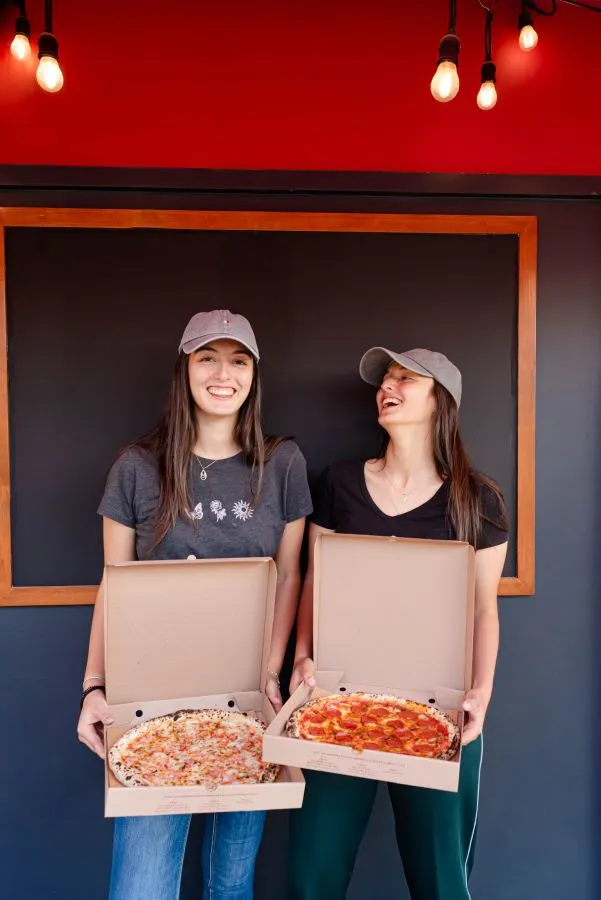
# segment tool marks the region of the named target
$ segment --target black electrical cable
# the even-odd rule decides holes
[[[580,0],[561,0],[559,1],[575,7],[587,10],[594,12],[601,13],[601,6],[594,6],[590,4],[584,2],[580,2]]]

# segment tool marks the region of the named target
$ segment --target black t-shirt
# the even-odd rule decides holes
[[[365,480],[363,460],[334,464],[325,470],[314,494],[314,512],[311,521],[324,528],[346,534],[360,534],[406,538],[454,540],[456,536],[448,515],[449,486],[447,482],[443,483],[436,493],[423,504],[403,514],[389,516],[380,510],[369,493]],[[501,544],[507,541],[507,532],[492,523],[499,522],[499,505],[497,497],[488,486],[482,485],[481,490],[482,530],[476,546],[477,550]]]

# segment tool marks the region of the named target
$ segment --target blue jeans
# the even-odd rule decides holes
[[[191,817],[187,815],[121,817],[115,820],[113,855],[109,900],[178,900],[185,849]],[[202,855],[203,879],[202,900],[252,900],[255,860],[262,837],[266,813],[262,811],[209,814],[205,815]]]

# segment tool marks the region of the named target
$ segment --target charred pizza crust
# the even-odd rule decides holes
[[[273,782],[279,771],[279,765],[262,762],[262,746],[263,724],[252,716],[228,710],[212,709],[191,710],[187,709],[150,719],[126,731],[108,751],[108,765],[119,782],[125,786],[213,786],[221,784],[253,784]]]
[[[354,747],[353,741],[344,742],[332,741],[325,730],[322,736],[308,733],[306,729],[307,721],[312,713],[322,713],[328,720],[328,708],[336,707],[342,710],[349,710],[353,702],[357,703],[366,702],[365,712],[369,713],[369,706],[381,704],[390,708],[391,717],[406,711],[434,720],[444,726],[446,747],[434,755],[426,753],[412,753],[405,748],[382,745],[379,749],[389,752],[406,753],[444,760],[452,759],[459,747],[460,739],[459,729],[449,716],[436,708],[391,695],[362,692],[356,692],[349,694],[328,696],[310,700],[297,709],[290,717],[286,725],[285,732],[290,737]],[[360,724],[359,727],[364,735],[368,735],[372,726]],[[360,749],[358,741],[354,748]]]

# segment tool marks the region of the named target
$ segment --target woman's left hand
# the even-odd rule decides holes
[[[467,712],[467,717],[462,738],[462,743],[464,746],[470,743],[479,737],[482,732],[488,704],[488,699],[484,693],[477,689],[472,689],[466,693],[463,708]]]
[[[273,674],[268,674],[265,688],[265,692],[268,698],[277,713],[282,707],[283,703],[280,689],[279,680],[274,677]]]

